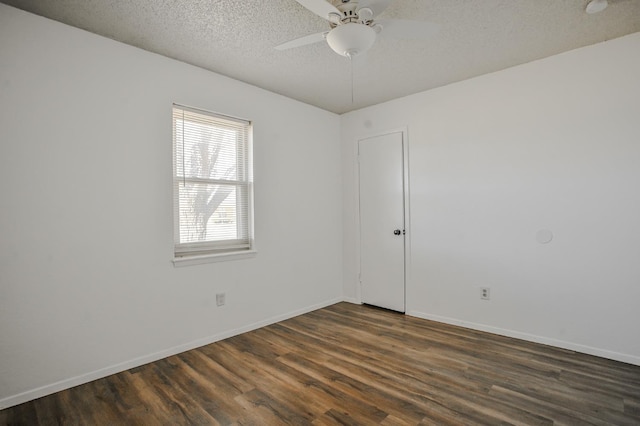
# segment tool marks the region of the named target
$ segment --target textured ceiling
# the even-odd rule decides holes
[[[292,0],[1,0],[6,4],[228,76],[337,113],[341,113],[553,55],[562,52],[640,31],[640,0],[609,0],[609,8],[592,16],[584,12],[588,0],[395,0],[378,18],[419,20],[437,23],[441,30],[427,41],[386,39],[383,32],[371,50],[355,58],[353,64],[353,103],[350,61],[334,53],[324,42],[284,51],[275,50],[274,46],[301,36],[330,29],[327,23]]]

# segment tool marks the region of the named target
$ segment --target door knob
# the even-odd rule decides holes
[[[397,229],[393,231],[394,235],[401,235],[402,231],[399,229]]]

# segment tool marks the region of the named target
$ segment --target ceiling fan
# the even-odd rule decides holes
[[[326,40],[332,50],[341,55],[349,58],[365,52],[372,46],[379,34],[390,37],[405,39],[422,39],[427,38],[437,32],[438,26],[429,22],[409,20],[376,20],[375,18],[389,6],[392,0],[295,0],[300,4],[312,12],[328,21],[331,29],[327,31],[304,36],[276,46],[276,50],[284,50],[321,42]]]

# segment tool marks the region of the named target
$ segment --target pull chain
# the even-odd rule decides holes
[[[347,56],[350,62],[350,68],[351,88],[351,103],[353,107],[354,101],[354,78],[353,59],[353,55],[347,52]]]

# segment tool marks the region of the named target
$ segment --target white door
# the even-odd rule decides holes
[[[361,258],[360,273],[362,302],[373,305],[402,312],[405,312],[405,285],[404,166],[403,132],[398,132],[360,140],[358,144],[359,163],[360,249]]]

